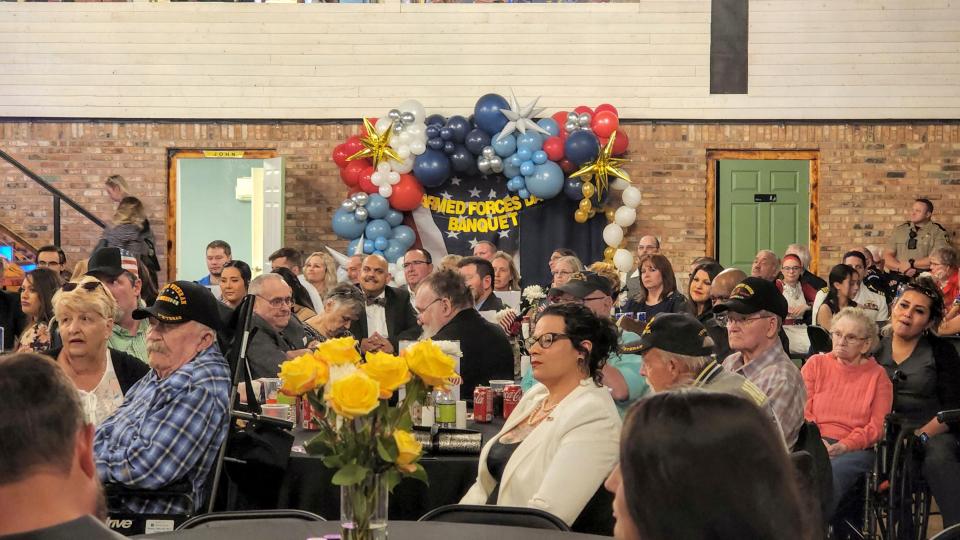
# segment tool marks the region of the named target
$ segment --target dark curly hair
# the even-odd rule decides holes
[[[618,342],[618,333],[612,321],[608,318],[600,318],[589,309],[581,304],[573,303],[561,303],[550,305],[538,316],[538,320],[543,317],[552,315],[562,317],[564,321],[564,332],[570,340],[574,348],[586,356],[583,367],[598,386],[602,385],[602,369],[606,363],[609,355],[617,350]],[[589,341],[594,346],[589,350],[581,345],[581,341]]]
[[[945,302],[941,290],[933,279],[925,275],[921,275],[914,278],[907,284],[904,292],[911,291],[917,292],[930,299],[930,320],[932,324],[931,328],[937,329],[945,316]]]

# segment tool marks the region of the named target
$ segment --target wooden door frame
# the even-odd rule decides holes
[[[167,275],[168,281],[173,281],[176,276],[176,260],[177,250],[176,239],[177,217],[176,213],[178,178],[177,172],[179,159],[270,159],[278,157],[278,151],[271,149],[190,149],[168,148],[167,220]],[[162,288],[162,283],[157,285]]]
[[[707,151],[706,218],[706,253],[717,258],[718,192],[718,165],[720,160],[809,160],[809,228],[811,261],[809,270],[814,273],[818,272],[820,246],[819,231],[819,206],[820,156],[819,150],[730,150],[712,149]]]

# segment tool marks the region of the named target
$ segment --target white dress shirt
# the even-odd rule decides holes
[[[385,313],[385,307],[378,305],[367,305],[365,309],[367,322],[367,337],[371,336],[378,332],[382,337],[389,337]],[[385,290],[375,298],[381,299],[385,299]]]

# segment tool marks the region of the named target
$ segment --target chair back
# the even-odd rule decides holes
[[[244,521],[255,520],[262,522],[268,520],[279,524],[286,521],[326,521],[323,517],[308,511],[293,509],[277,509],[273,510],[256,510],[234,511],[214,512],[195,516],[182,523],[176,530],[199,529],[229,527],[244,527]]]
[[[828,331],[820,326],[809,325],[807,328],[807,333],[810,344],[810,355],[832,351],[832,340]]]
[[[956,524],[945,529],[939,533],[934,536],[929,539],[931,540],[960,540],[960,524]]]
[[[612,513],[613,495],[601,484],[597,491],[587,503],[570,528],[574,532],[604,536],[612,536],[615,523]]]
[[[798,455],[802,452],[809,455],[812,461],[811,478],[813,482],[807,487],[810,489],[809,496],[816,503],[814,510],[818,505],[823,524],[830,513],[830,508],[833,495],[833,482],[832,467],[829,455],[822,441],[818,426],[812,422],[805,422],[799,430],[797,442],[792,450],[791,459],[797,454],[795,465],[804,464],[806,459]]]
[[[435,521],[453,523],[464,523],[509,526],[560,531],[571,531],[564,521],[554,515],[539,509],[490,505],[465,505],[453,504],[439,507],[422,516],[418,521]]]

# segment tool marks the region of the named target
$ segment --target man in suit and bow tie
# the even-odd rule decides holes
[[[363,259],[360,271],[359,285],[365,297],[366,303],[365,308],[358,319],[351,326],[350,331],[359,340],[362,352],[379,351],[396,354],[398,350],[399,336],[405,330],[417,327],[417,320],[410,301],[409,293],[401,289],[387,286],[390,276],[386,259],[379,255],[369,255]]]

